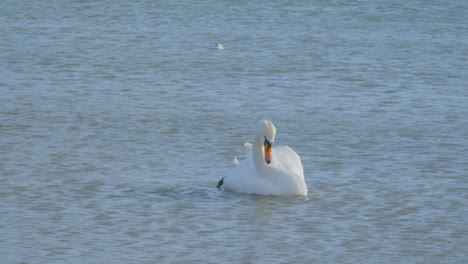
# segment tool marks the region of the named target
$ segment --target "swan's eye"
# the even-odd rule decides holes
[[[268,145],[270,148],[272,144],[266,137],[267,136],[264,136],[264,145]]]

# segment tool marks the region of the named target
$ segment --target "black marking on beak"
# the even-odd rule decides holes
[[[265,135],[264,138],[264,147],[265,155],[269,154],[268,159],[266,156],[265,158],[265,162],[268,164],[272,163],[271,162],[271,154],[272,144],[266,137]]]

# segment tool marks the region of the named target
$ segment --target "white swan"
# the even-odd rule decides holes
[[[221,43],[217,43],[215,44],[217,49],[222,50],[224,49],[223,45]]]
[[[276,129],[272,122],[265,120],[258,122],[257,131],[252,148],[251,155],[248,155],[247,159],[237,165],[238,166],[230,170],[227,175],[220,180],[217,186],[219,188],[222,186],[226,189],[238,192],[253,194],[269,195],[288,196],[302,195],[306,196],[308,192],[304,179],[303,167],[299,156],[290,147],[282,146],[273,149],[273,145],[276,133]]]

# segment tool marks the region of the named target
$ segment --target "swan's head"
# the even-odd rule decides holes
[[[274,125],[271,121],[263,120],[261,121],[260,121],[257,127],[257,142],[262,143],[263,143],[264,157],[265,162],[270,165],[272,158],[272,147],[274,142],[276,131],[276,129]]]

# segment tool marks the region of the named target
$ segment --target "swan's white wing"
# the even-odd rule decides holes
[[[289,147],[287,146],[280,146],[276,148],[274,148],[273,154],[278,162],[277,165],[279,169],[292,172],[302,178],[304,178],[304,174],[302,165],[301,160],[297,153]]]

